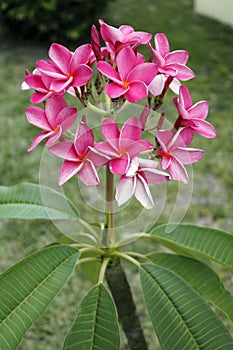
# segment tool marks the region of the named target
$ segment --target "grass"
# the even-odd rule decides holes
[[[153,33],[163,32],[168,36],[172,49],[187,49],[190,54],[189,66],[196,72],[197,77],[187,83],[195,102],[204,99],[210,102],[210,111],[208,119],[216,128],[218,135],[217,139],[211,140],[196,136],[193,147],[205,149],[205,156],[200,162],[194,165],[193,190],[191,202],[183,221],[217,227],[232,231],[232,190],[233,186],[232,167],[233,160],[232,143],[232,118],[233,114],[232,93],[233,80],[232,59],[233,30],[212,20],[199,16],[193,12],[191,0],[164,1],[138,0],[116,0],[110,3],[103,18],[108,23],[113,25],[130,24],[136,29]],[[25,152],[37,131],[26,123],[25,109],[29,104],[30,92],[20,92],[20,85],[24,78],[24,69],[33,69],[36,60],[47,56],[47,47],[39,47],[22,43],[20,45],[1,37],[0,60],[0,151],[0,173],[1,185],[12,185],[22,181],[28,181],[38,183],[43,146],[39,146],[32,154]],[[62,341],[73,318],[77,304],[91,285],[79,271],[79,279],[73,277],[51,305],[46,313],[28,333],[19,349],[49,350],[61,348]],[[0,255],[0,271],[4,269],[35,250],[51,243],[59,237],[59,233],[52,223],[44,222],[6,221],[1,222]],[[167,190],[167,203],[159,220],[164,221],[170,217],[178,189],[177,184],[169,183]],[[146,336],[150,340],[150,324],[141,306],[140,292],[134,280],[134,270],[129,275],[132,279],[141,314],[146,327]],[[174,106],[164,104],[167,119],[174,118]],[[151,220],[151,213],[147,213],[144,220]],[[90,212],[85,207],[86,215],[92,219]],[[48,179],[52,175],[48,168]],[[150,349],[154,349],[154,338]],[[231,290],[228,278],[226,283]],[[67,191],[72,192],[68,184]],[[187,188],[183,188],[184,196]]]

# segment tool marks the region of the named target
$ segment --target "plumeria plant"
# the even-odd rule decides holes
[[[69,278],[76,266],[80,266],[94,284],[77,308],[77,315],[61,347],[64,350],[116,350],[121,348],[120,325],[124,331],[129,349],[139,350],[154,349],[155,345],[145,338],[143,329],[125,269],[129,263],[139,271],[143,298],[161,348],[166,350],[197,349],[208,350],[233,349],[233,339],[228,328],[216,312],[217,308],[233,322],[233,298],[223,285],[214,269],[216,262],[228,269],[233,270],[233,241],[232,234],[215,229],[185,224],[152,222],[144,228],[132,233],[127,227],[120,223],[117,214],[120,210],[130,219],[136,203],[149,211],[156,207],[156,193],[151,192],[154,187],[165,186],[168,181],[176,181],[189,186],[189,177],[186,165],[199,161],[205,152],[190,146],[196,133],[208,139],[217,136],[214,128],[206,119],[209,107],[207,101],[193,102],[188,87],[182,84],[196,76],[187,65],[189,54],[184,50],[170,51],[169,41],[165,34],[159,32],[152,39],[152,34],[136,30],[127,24],[116,28],[99,19],[99,30],[94,24],[91,29],[91,42],[80,46],[73,52],[58,43],[53,43],[48,50],[49,60],[37,60],[34,72],[27,71],[21,89],[32,89],[31,104],[26,110],[26,116],[29,123],[41,130],[27,150],[32,152],[40,143],[44,143],[50,159],[61,158],[62,164],[57,181],[61,188],[69,181],[72,185],[72,191],[79,190],[73,180],[79,180],[79,186],[103,190],[105,194],[100,200],[104,203],[101,222],[86,221],[84,210],[62,192],[44,184],[22,183],[11,187],[0,186],[0,215],[2,219],[10,218],[51,220],[55,223],[63,221],[75,228],[77,223],[80,231],[71,236],[61,235],[61,239],[27,257],[0,275],[0,350],[15,350],[25,334],[41,315]],[[173,100],[174,117],[167,120],[163,106],[166,98],[171,96]],[[73,99],[76,103],[75,107],[67,104]],[[50,171],[47,167],[47,178]]]

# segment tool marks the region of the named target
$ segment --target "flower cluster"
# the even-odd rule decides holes
[[[108,166],[111,173],[120,177],[116,187],[116,201],[120,206],[134,196],[145,208],[153,208],[153,199],[148,185],[162,183],[172,179],[185,183],[188,183],[188,175],[184,165],[194,163],[202,157],[204,151],[189,147],[195,133],[211,139],[217,135],[213,126],[205,120],[208,113],[208,102],[201,101],[193,105],[188,88],[180,83],[195,77],[194,72],[186,65],[189,57],[188,51],[182,50],[171,51],[167,37],[162,33],[157,33],[154,37],[154,47],[151,43],[152,34],[135,30],[130,25],[123,25],[118,28],[106,24],[103,20],[99,20],[100,31],[93,25],[91,31],[91,43],[81,45],[73,52],[56,42],[50,46],[48,54],[50,59],[37,61],[34,72],[26,71],[26,76],[21,89],[34,89],[30,101],[33,105],[43,103],[41,107],[31,106],[26,109],[27,121],[44,131],[35,137],[28,151],[32,151],[42,140],[47,139],[45,144],[53,155],[64,159],[59,176],[59,184],[62,185],[77,173],[82,182],[89,186],[100,184],[97,169],[103,166]],[[76,96],[83,106],[93,108],[93,112],[103,105],[103,100],[108,102],[105,106],[101,129],[104,140],[95,141],[94,131],[88,126],[86,117],[82,114],[72,141],[70,128],[74,125],[78,115],[78,108],[67,106],[64,96],[66,93]],[[163,130],[164,113],[162,112],[158,122],[154,122],[154,143],[145,138],[148,118],[162,107],[165,95],[169,88],[177,95],[173,100],[177,112],[177,116],[172,128]],[[142,113],[138,116],[133,115],[120,127],[117,117],[117,110],[127,103],[135,103],[140,101],[145,105]],[[148,59],[140,51],[142,45],[148,49]],[[101,39],[105,45],[101,47]]]

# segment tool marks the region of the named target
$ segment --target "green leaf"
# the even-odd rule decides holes
[[[77,317],[65,341],[63,350],[98,350],[102,349],[111,350],[117,350],[120,348],[119,329],[115,305],[111,296],[106,288],[100,283],[92,288],[84,298],[79,307]]]
[[[172,272],[158,265],[147,264],[143,264],[140,269],[141,282],[144,297],[148,312],[150,316],[161,346],[163,350],[195,350],[199,349],[204,350],[228,350],[233,349],[233,340],[228,331],[208,305],[204,301],[195,290],[194,290],[182,279]]]
[[[48,187],[30,183],[22,183],[17,185],[8,187],[6,186],[0,186],[0,218],[3,219],[9,218],[20,219],[38,219],[61,220],[74,220],[78,218],[78,213],[73,203],[64,195]]]
[[[155,253],[147,255],[147,256],[153,263],[166,268],[172,271],[185,280],[207,301],[211,303],[216,307],[220,309],[233,322],[233,296],[225,289],[218,276],[212,269],[203,263],[196,260],[173,254],[161,253]]]
[[[3,273],[0,277],[0,345],[1,350],[12,350],[16,349],[19,343],[26,332],[45,310],[46,308],[63,286],[71,274],[76,263],[79,253],[76,249],[66,246],[59,245],[57,246],[51,246],[33,254],[18,263]]]
[[[152,227],[149,232],[151,238],[173,250],[183,255],[188,255],[193,256],[201,260],[206,258],[211,259],[223,265],[228,268],[233,269],[233,235],[229,233],[215,229],[183,224],[178,226],[172,231],[172,225],[164,225]]]

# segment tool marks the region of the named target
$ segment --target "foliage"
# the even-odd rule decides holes
[[[71,0],[67,1],[57,0],[49,0],[37,1],[23,0],[19,1],[15,0],[6,1],[2,0],[0,6],[0,19],[1,23],[7,32],[14,36],[16,36],[20,39],[28,39],[45,43],[49,43],[53,41],[58,41],[62,43],[70,42],[69,43],[79,42],[87,37],[91,25],[100,15],[106,6],[107,0],[99,1],[95,1]]]

